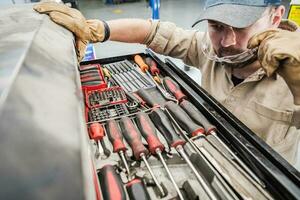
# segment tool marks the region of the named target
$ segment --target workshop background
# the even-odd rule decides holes
[[[148,19],[152,17],[153,11],[149,5],[149,1],[141,0],[64,0],[65,3],[69,3],[71,6],[76,7],[82,12],[87,19],[96,19],[109,20],[121,18],[137,18]],[[204,6],[205,1],[201,0],[160,0],[159,20],[175,22],[177,26],[187,29],[190,29],[194,21],[198,18],[199,12]],[[105,58],[109,57],[135,53],[144,51],[145,47],[144,45],[136,44],[132,44],[110,41],[94,44],[96,58]],[[199,84],[201,81],[201,73],[198,69],[189,67],[185,65],[178,59],[171,58],[178,66],[194,80]],[[37,2],[40,0],[0,0],[0,6],[14,3],[18,4],[23,3]],[[290,2],[289,0],[283,0],[282,2],[287,9],[285,16],[286,18],[288,13]],[[205,27],[197,26],[197,29],[201,30]]]

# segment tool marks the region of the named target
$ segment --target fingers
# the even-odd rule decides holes
[[[253,35],[255,36],[252,36],[248,42],[248,46],[247,47],[248,49],[252,49],[259,46],[263,40],[264,40],[271,36],[275,33],[279,31],[278,30],[272,29],[273,30],[269,30]]]
[[[81,12],[76,9],[70,8],[64,4],[62,4],[54,2],[43,2],[34,6],[33,9],[40,13],[44,13],[48,14],[55,11],[56,12],[64,13],[65,14],[70,16],[74,18],[84,18],[84,17],[81,13]]]
[[[76,48],[77,58],[79,63],[83,58],[84,58],[85,54],[88,41],[79,39],[80,38],[76,38],[75,44]]]
[[[61,4],[54,2],[44,2],[40,3],[34,6],[33,9],[40,13],[48,13],[54,11],[55,11],[59,12],[64,13],[68,12],[70,8],[67,6],[63,4]]]
[[[66,28],[72,32],[74,33],[76,28],[74,19],[68,15],[65,14],[60,12],[54,11],[52,13],[51,11],[49,15],[52,20],[56,23]]]

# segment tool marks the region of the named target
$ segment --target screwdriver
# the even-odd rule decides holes
[[[102,146],[100,142],[102,141],[104,136],[105,136],[103,128],[101,124],[97,123],[92,123],[91,125],[90,123],[89,130],[89,134],[90,138],[94,140],[94,141],[98,143],[97,144],[99,155],[96,155],[96,157],[99,157],[100,154],[101,156],[104,151]]]
[[[185,131],[187,131],[190,137],[202,136],[203,138],[205,135],[205,130],[202,126],[202,124],[200,125],[194,122],[184,109],[177,104],[176,104],[173,102],[169,101],[165,103],[165,110],[175,119],[171,119],[174,123],[178,123]],[[179,105],[185,105],[183,106],[187,109],[190,109],[189,105],[186,104],[187,100],[183,100],[181,104]],[[211,126],[205,128],[209,128],[210,131],[214,129],[215,129],[215,127],[211,125]],[[194,113],[194,117],[196,117],[196,114],[198,113]]]
[[[113,166],[111,165],[105,165],[100,169],[98,173],[98,177],[100,184],[101,189],[103,197],[104,200],[126,200],[126,196],[124,188],[120,177],[116,172]]]
[[[187,131],[190,135],[190,137],[201,136],[203,137],[201,138],[192,138],[195,143],[196,141],[200,139],[204,139],[204,130],[202,126],[197,125],[181,107],[173,102],[170,101],[165,104],[165,107],[170,114],[175,118],[176,123],[178,122],[183,129]],[[206,124],[205,126],[210,132],[211,134],[214,133],[214,137],[216,137],[220,140],[218,144],[213,143],[212,141],[207,138],[206,138],[208,142],[227,157],[229,157],[229,160],[233,158],[231,154],[225,154],[228,152],[228,148],[217,136],[215,131],[215,127],[212,125],[205,119],[207,121],[202,121]],[[183,100],[181,105],[183,105],[186,109],[190,111],[190,113],[193,112],[192,114],[196,120],[197,121],[199,121],[199,119],[204,119],[204,117],[200,112],[200,114],[196,112],[195,107],[192,107],[191,103],[185,100]]]
[[[135,55],[134,57],[134,61],[137,63],[141,70],[145,73],[150,77],[152,81],[156,86],[160,92],[167,100],[175,101],[177,100],[173,98],[171,94],[170,94],[165,90],[155,81],[151,75],[148,70],[149,70],[149,66],[145,63],[140,55]]]
[[[143,89],[139,89],[137,92],[137,94],[142,100],[143,101],[147,104],[152,107],[160,107],[160,105],[154,100],[153,96],[151,96],[147,90]]]
[[[204,133],[205,131],[203,127],[193,122],[193,121],[185,111],[177,104],[171,101],[169,101],[165,103],[165,109],[167,109],[181,126],[190,134],[190,137],[201,136],[205,136]]]
[[[112,86],[110,85],[112,84],[116,85],[116,83],[112,78],[110,73],[107,68],[103,68],[103,73],[106,78],[106,82],[108,83],[108,87]]]
[[[264,183],[243,163],[236,155],[236,154],[232,152],[232,151],[218,136],[216,132],[216,127],[211,124],[201,112],[190,102],[186,100],[183,100],[180,104],[180,105],[196,123],[201,124],[202,124],[206,131],[207,135],[211,134],[217,140],[220,145],[216,144],[214,145],[220,147],[222,147],[221,146],[225,148],[225,151],[224,150],[222,151],[225,155],[229,155],[224,153],[227,149],[227,151],[230,154],[229,159],[235,159],[248,174],[258,183],[263,187],[266,187]]]
[[[138,160],[142,159],[144,162],[157,187],[160,193],[160,196],[163,197],[166,195],[163,189],[159,183],[152,170],[146,158],[146,157],[149,153],[149,152],[142,143],[141,136],[140,132],[138,131],[129,117],[122,117],[120,121],[120,125],[123,132],[125,138],[129,144],[132,149],[135,159]]]
[[[124,165],[128,175],[128,180],[130,180],[132,179],[129,167],[125,156],[125,152],[128,150],[123,142],[123,137],[117,123],[114,119],[111,119],[107,121],[107,128],[108,126],[107,133],[108,137],[110,141],[113,146],[113,150],[114,154],[116,151],[119,155]]]
[[[154,125],[147,114],[143,112],[141,112],[136,115],[137,123],[137,125],[143,136],[146,140],[149,146],[149,149],[152,155],[158,155],[159,158],[161,162],[166,170],[168,175],[176,190],[180,199],[184,199],[169,169],[161,153],[163,152],[165,147],[164,146],[159,140],[157,136],[155,127]]]
[[[188,157],[183,148],[183,146],[186,142],[183,139],[179,138],[174,129],[168,118],[162,110],[156,107],[154,108],[153,108],[151,113],[150,116],[151,119],[160,132],[166,139],[170,147],[174,147],[185,161],[191,169],[196,176],[196,177],[200,184],[204,189],[209,197],[214,200],[218,199],[214,192],[207,182],[203,179],[194,166]]]
[[[169,77],[167,76],[163,78],[163,84],[168,91],[172,93],[179,102],[180,102],[184,99],[187,99],[187,97],[180,89],[179,85]]]
[[[147,191],[143,182],[139,179],[133,179],[133,180],[127,183],[126,186],[127,193],[129,197],[130,200],[150,200],[150,197]]]
[[[150,67],[150,71],[153,76],[153,78],[157,83],[161,84],[160,77],[159,78],[160,71],[157,67],[157,65],[155,61],[150,57],[146,57],[145,59],[145,63]]]

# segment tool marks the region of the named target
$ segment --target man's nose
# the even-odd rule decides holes
[[[232,27],[226,27],[223,33],[223,38],[222,36],[221,44],[223,47],[227,47],[232,46],[236,44],[236,35]]]

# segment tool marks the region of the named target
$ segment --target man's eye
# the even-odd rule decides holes
[[[218,24],[211,24],[211,26],[210,24],[211,28],[220,30],[221,28],[222,30],[223,26]]]

